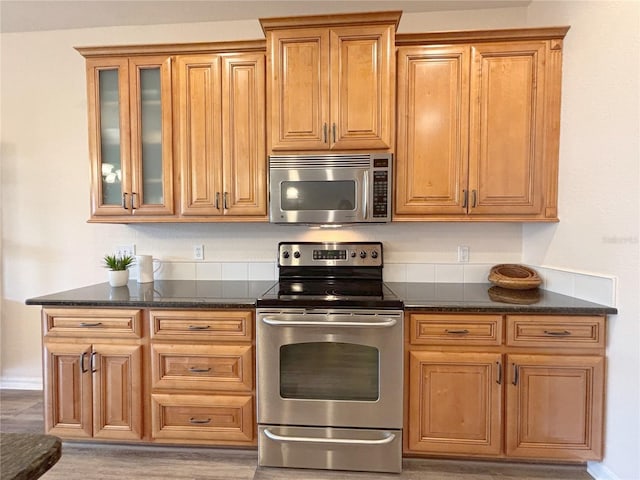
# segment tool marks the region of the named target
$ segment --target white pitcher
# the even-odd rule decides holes
[[[159,260],[154,258],[150,255],[136,255],[135,259],[138,270],[138,283],[148,283],[154,281],[154,273],[157,272],[161,265]]]

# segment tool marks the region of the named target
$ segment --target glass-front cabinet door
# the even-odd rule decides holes
[[[90,153],[92,165],[92,217],[114,216],[173,215],[173,191],[171,125],[171,65],[169,56],[146,56],[126,58],[96,58],[87,60]]]

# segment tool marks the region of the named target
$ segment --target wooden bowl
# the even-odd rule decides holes
[[[499,264],[491,268],[488,279],[492,283],[503,288],[515,290],[523,290],[534,289],[540,286],[541,279],[536,271],[528,267],[517,264]]]

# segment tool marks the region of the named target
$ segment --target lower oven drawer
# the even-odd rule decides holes
[[[399,473],[402,468],[402,430],[353,429],[310,427],[276,426],[259,425],[258,462],[260,466],[365,471]]]

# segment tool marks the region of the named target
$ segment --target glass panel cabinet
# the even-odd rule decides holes
[[[124,58],[92,58],[87,61],[90,154],[92,166],[92,198],[91,203],[92,217],[115,216],[174,215],[172,157],[171,61],[169,56],[141,56]]]

